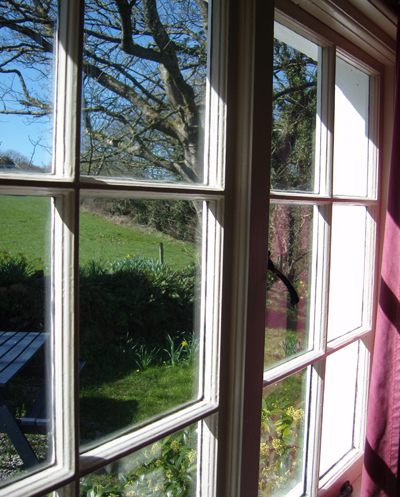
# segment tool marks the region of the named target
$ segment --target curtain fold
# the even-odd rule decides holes
[[[396,497],[400,496],[399,470],[400,428],[400,34],[398,25],[397,38],[396,75],[396,88],[393,136],[388,204],[386,218],[383,260],[377,326],[369,403],[366,444],[362,485],[362,497]]]

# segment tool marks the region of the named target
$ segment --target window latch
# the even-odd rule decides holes
[[[341,486],[340,490],[340,494],[336,497],[347,497],[351,495],[353,491],[353,488],[349,481],[347,481]]]

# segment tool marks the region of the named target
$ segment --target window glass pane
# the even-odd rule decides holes
[[[260,454],[259,496],[282,496],[298,486],[297,496],[303,494],[305,475],[306,432],[308,415],[307,400],[308,391],[307,380],[307,370],[305,369],[283,380],[270,385],[264,388],[263,395]]]
[[[321,451],[320,473],[321,477],[353,448],[353,434],[357,383],[358,341],[328,356],[326,364],[325,383]]]
[[[1,135],[0,150],[0,172],[16,172],[33,173],[50,172],[51,166],[53,123],[52,115],[53,85],[53,59],[57,12],[57,0],[47,0],[38,3],[33,0],[26,0],[22,2],[0,2],[0,15],[3,20],[0,35],[0,128]]]
[[[331,340],[348,332],[358,328],[362,325],[362,318],[364,294],[365,253],[366,233],[366,208],[362,206],[356,206],[334,205],[332,223],[331,260],[328,328],[328,339]]]
[[[208,3],[191,0],[169,0],[165,2],[101,2],[90,0],[85,5],[84,70],[81,173],[87,175],[129,177],[146,180],[203,183],[203,142],[205,119],[205,95],[207,67]]]
[[[313,207],[301,205],[291,206],[283,204],[270,205],[269,247],[271,260],[279,275],[269,270],[267,278],[266,331],[264,366],[267,368],[308,349],[312,345],[309,341],[310,326],[311,284],[312,240],[313,222]],[[281,275],[288,280],[290,289],[282,282]],[[299,303],[295,303],[298,297]]]
[[[162,439],[87,476],[81,480],[80,489],[80,497],[88,497],[95,495],[141,496],[150,495],[161,497],[166,496],[195,496],[197,484],[197,470],[198,432],[199,424],[197,423]]]
[[[317,45],[280,24],[275,23],[274,64],[274,78],[273,83],[274,93],[271,177],[271,189],[293,191],[318,191],[319,173],[314,150],[316,141],[317,109],[317,71],[320,58],[320,50]]]
[[[199,221],[202,207],[186,201],[87,198],[82,201],[80,217],[80,361],[85,364],[80,373],[80,424],[81,444],[86,447],[117,432],[161,416],[198,399],[201,394],[199,371],[199,356],[200,344],[197,307],[199,301],[200,275]]]
[[[368,191],[369,109],[369,76],[342,59],[336,58],[335,108],[334,143],[334,158],[333,191],[334,195],[366,196]]]
[[[11,479],[20,478],[40,467],[48,466],[52,461],[53,438],[50,387],[50,345],[49,318],[50,250],[50,216],[51,202],[50,198],[0,196],[0,428],[0,486]]]

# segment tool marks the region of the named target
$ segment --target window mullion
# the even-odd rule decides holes
[[[321,448],[322,415],[323,409],[324,381],[326,362],[325,358],[311,366],[310,382],[309,405],[308,443],[307,451],[306,484],[306,493],[307,497],[316,497],[318,493],[319,472]]]
[[[268,170],[272,88],[273,4],[267,2],[238,0],[229,2],[229,46],[227,107],[226,182],[223,291],[222,298],[221,387],[218,437],[219,438],[217,496],[236,497],[254,495],[257,491],[261,409],[264,327],[251,326],[248,318],[250,314],[264,324],[267,258],[269,185]],[[254,266],[249,280],[248,261],[265,265],[265,270],[257,272]],[[261,312],[255,313],[248,305],[257,302],[262,306]],[[262,244],[256,245],[254,235],[258,227]],[[252,202],[251,210],[256,224],[250,227],[250,198]],[[252,302],[248,292],[249,286],[256,297]],[[251,365],[257,368],[256,377],[252,376]],[[251,357],[251,349],[256,351],[257,359]],[[254,254],[254,258],[249,251],[253,243]],[[252,491],[248,491],[245,485],[251,485]],[[251,193],[251,180],[255,184]]]
[[[60,4],[59,19],[57,38],[55,78],[54,119],[54,137],[53,170],[57,176],[62,176],[66,179],[72,179],[77,176],[77,148],[79,143],[80,107],[81,70],[80,57],[83,34],[83,26],[81,12],[83,8],[83,0],[62,0]]]
[[[75,307],[74,259],[75,247],[75,209],[74,192],[55,198],[53,210],[52,247],[52,285],[53,317],[52,321],[53,355],[53,388],[55,443],[56,460],[64,470],[73,473],[76,467],[76,448],[75,395],[75,376],[74,372],[75,356],[74,352],[75,346],[74,328],[76,312]]]

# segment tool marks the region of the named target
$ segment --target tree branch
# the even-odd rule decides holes
[[[284,90],[273,95],[273,101],[274,101],[283,96],[293,93],[297,91],[301,91],[312,87],[316,87],[316,82],[310,82],[295,87],[291,87]]]

